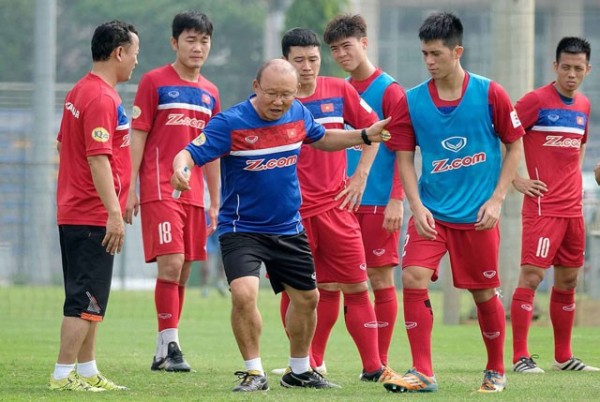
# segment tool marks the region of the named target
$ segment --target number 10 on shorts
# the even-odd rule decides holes
[[[549,252],[550,244],[550,239],[546,237],[540,237],[538,241],[538,243],[536,253],[536,257],[547,258]]]

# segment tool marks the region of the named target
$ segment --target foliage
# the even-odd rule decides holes
[[[59,47],[57,80],[69,82],[84,74],[90,66],[89,43],[94,27],[103,22],[112,19],[122,19],[135,25],[140,36],[140,51],[139,62],[132,79],[133,83],[137,82],[143,73],[151,69],[174,61],[174,53],[170,46],[171,22],[176,13],[190,9],[197,9],[207,14],[214,24],[211,53],[202,71],[203,75],[216,84],[220,90],[223,107],[227,107],[247,97],[251,89],[251,82],[262,59],[262,32],[266,9],[264,0],[243,1],[229,0],[212,1],[208,0],[183,0],[176,2],[161,0],[146,0],[142,2],[115,0],[107,0],[100,2],[93,0],[81,0],[77,1],[59,0],[59,20],[58,35]]]
[[[18,1],[8,0],[0,0],[0,48],[0,75],[2,81],[21,81],[25,76],[29,78],[33,76],[33,63],[34,55],[32,51],[33,47],[33,16],[34,0],[22,0]]]
[[[141,46],[138,65],[130,82],[136,84],[143,73],[174,60],[174,54],[170,45],[172,17],[179,12],[190,9],[199,9],[208,15],[215,26],[211,53],[202,73],[219,87],[223,107],[227,107],[246,98],[251,90],[251,82],[262,59],[263,25],[267,10],[267,0],[182,0],[175,2],[164,0],[127,1],[123,0],[57,0],[57,55],[56,82],[74,83],[91,68],[90,39],[96,26],[103,22],[115,19],[131,22],[139,31]],[[9,0],[0,0],[1,19],[0,30],[1,43],[0,75],[2,81],[31,82],[33,78],[34,46],[33,25],[36,2],[32,0],[13,1]]]
[[[330,20],[344,10],[348,4],[348,0],[294,0],[287,12],[284,31],[296,27],[309,28],[316,32],[322,43],[321,48],[322,63],[320,73],[321,75],[334,76],[344,76],[348,75],[333,61],[327,46],[323,41],[323,35],[325,27]]]

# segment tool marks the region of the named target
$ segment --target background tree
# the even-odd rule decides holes
[[[322,56],[321,75],[336,76],[341,76],[343,77],[347,75],[342,69],[338,67],[331,57],[327,46],[323,41],[323,34],[327,22],[347,8],[348,4],[348,0],[294,0],[286,13],[285,24],[284,31],[296,27],[309,28],[316,32],[322,43]]]

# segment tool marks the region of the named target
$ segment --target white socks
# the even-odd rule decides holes
[[[80,376],[85,377],[91,377],[99,373],[95,360],[91,361],[77,364],[77,372]]]
[[[253,359],[244,361],[246,369],[246,370],[251,371],[259,371],[264,376],[264,372],[262,364],[261,357]]]
[[[310,370],[310,363],[309,356],[305,356],[307,357],[300,358],[296,358],[290,357],[289,360],[289,365],[293,373],[297,374],[301,374],[306,372]]]
[[[56,363],[55,365],[55,369],[53,375],[54,380],[59,380],[67,378],[71,372],[75,369],[75,363],[71,364],[60,364]]]

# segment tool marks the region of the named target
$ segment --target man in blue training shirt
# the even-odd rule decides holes
[[[311,113],[295,98],[298,88],[298,77],[295,68],[285,60],[275,59],[267,62],[260,68],[253,83],[254,94],[245,101],[213,117],[198,137],[176,156],[173,162],[174,173],[171,182],[174,188],[181,191],[189,190],[189,174],[184,173],[184,168],[204,164],[221,157],[222,202],[217,226],[225,270],[232,294],[232,328],[241,353],[245,361],[246,370],[237,372],[242,380],[233,391],[253,391],[268,390],[268,385],[260,357],[259,340],[263,321],[257,307],[260,267],[264,262],[273,290],[277,293],[285,290],[290,298],[286,327],[290,343],[290,369],[282,378],[280,384],[285,387],[338,388],[310,368],[309,347],[316,323],[316,307],[318,299],[313,260],[299,212],[301,201],[296,165],[301,145],[308,143],[319,149],[330,151],[338,150],[363,143],[378,142],[389,139],[389,133],[382,129],[389,120],[382,120],[363,130],[326,129],[315,121]]]

